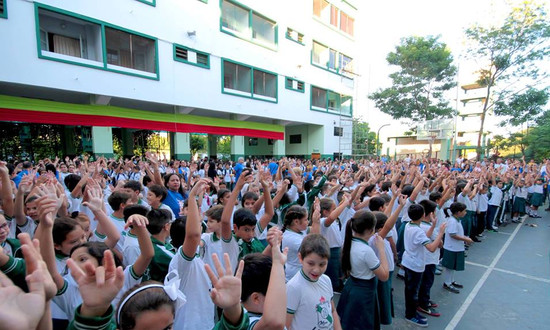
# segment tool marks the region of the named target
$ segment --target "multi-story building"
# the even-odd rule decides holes
[[[351,153],[351,119],[356,93],[356,20],[358,11],[352,0],[263,1],[243,0],[149,0],[41,1],[0,0],[0,43],[4,45],[0,54],[0,121],[65,125],[69,136],[73,126],[90,127],[92,153],[113,155],[112,129],[120,127],[127,138],[135,128],[170,132],[173,156],[189,159],[189,133],[206,133],[210,135],[232,135],[231,151],[232,157],[260,155],[274,156],[291,155],[310,157],[315,154],[325,157]],[[67,137],[64,149],[71,150]],[[123,143],[133,140],[123,138]]]

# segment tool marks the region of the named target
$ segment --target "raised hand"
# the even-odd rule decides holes
[[[241,291],[241,278],[244,266],[244,261],[240,260],[235,276],[232,275],[232,268],[230,262],[229,256],[226,252],[224,255],[225,271],[222,266],[216,253],[212,254],[213,260],[218,276],[216,276],[209,265],[205,264],[206,271],[212,283],[213,287],[211,291],[211,298],[215,305],[223,309],[235,306],[240,303]]]
[[[277,227],[273,227],[269,229],[267,236],[267,240],[272,248],[271,247],[272,257],[272,261],[281,263],[283,265],[285,264],[287,259],[288,247],[285,248],[283,252],[281,252],[282,234],[281,230]]]
[[[138,214],[134,214],[129,217],[125,225],[124,229],[127,230],[131,227],[136,228],[143,229],[143,227],[146,231],[146,227],[149,223],[148,219],[144,216]]]
[[[91,187],[87,186],[86,189],[87,195],[88,197],[87,202],[83,202],[82,205],[87,207],[93,212],[97,212],[103,210],[103,195],[101,190],[98,185],[98,187]]]
[[[26,266],[26,272],[27,276],[32,275],[35,271],[39,270],[42,272],[45,297],[47,301],[51,300],[57,293],[57,287],[50,274],[40,252],[39,242],[37,239],[31,240],[30,236],[26,233],[22,233],[17,236],[22,245],[22,250]]]

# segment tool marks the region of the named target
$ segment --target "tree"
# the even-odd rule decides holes
[[[203,150],[206,150],[207,142],[207,136],[203,135],[194,134],[190,134],[190,150],[192,158],[196,153]]]
[[[223,157],[227,155],[228,157],[231,153],[231,136],[219,136],[218,138],[217,151],[220,155],[221,153]]]
[[[376,152],[376,133],[370,130],[369,124],[357,118],[353,118],[352,121],[353,138],[352,147],[352,154],[355,156],[362,156],[371,155]]]
[[[525,92],[518,94],[512,95],[510,99],[506,100],[499,100],[494,103],[494,114],[500,116],[507,116],[501,123],[501,126],[507,125],[518,126],[526,122],[535,120],[544,112],[544,108],[547,104],[549,99],[549,92],[545,89],[540,90],[530,87]]]
[[[410,37],[402,39],[401,44],[397,46],[394,52],[389,53],[386,59],[389,64],[400,68],[389,76],[392,80],[392,86],[385,89],[380,89],[374,93],[370,97],[381,111],[390,115],[397,119],[405,118],[415,121],[423,121],[440,118],[450,117],[453,111],[443,94],[455,86],[455,79],[456,67],[452,65],[453,58],[445,43],[438,41],[439,37],[428,36],[426,37]]]
[[[523,111],[514,106],[509,107],[500,105],[523,103],[531,97],[536,95],[541,96],[536,91],[531,89],[536,85],[541,83],[537,62],[545,58],[549,54],[548,39],[550,35],[550,29],[544,5],[531,0],[523,1],[518,7],[512,7],[510,12],[504,21],[500,26],[484,26],[477,24],[465,31],[466,35],[469,40],[468,53],[470,57],[481,63],[479,70],[477,83],[486,89],[477,144],[478,159],[482,155],[481,145],[487,111],[497,104],[500,104],[495,109],[498,113],[512,115],[508,110]],[[517,86],[519,81],[522,86]],[[526,96],[520,97],[521,93]]]

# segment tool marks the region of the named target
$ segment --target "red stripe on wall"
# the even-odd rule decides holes
[[[65,125],[98,126],[115,127],[164,131],[187,133],[204,133],[220,135],[231,135],[283,140],[284,132],[277,132],[253,129],[224,127],[190,124],[165,122],[96,115],[71,114],[39,111],[0,108],[0,121],[13,121],[35,123]]]

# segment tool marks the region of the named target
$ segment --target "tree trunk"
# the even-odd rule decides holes
[[[484,124],[486,115],[488,108],[489,100],[492,86],[494,79],[493,77],[487,87],[486,99],[483,106],[483,111],[482,111],[480,128],[478,136],[477,147],[477,160],[481,160],[482,150],[481,143],[484,131]]]

